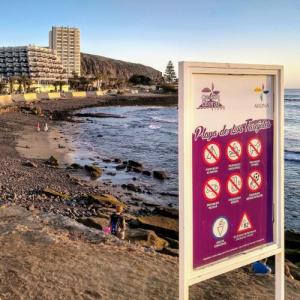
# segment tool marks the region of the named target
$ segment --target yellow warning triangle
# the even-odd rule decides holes
[[[239,226],[238,231],[239,232],[241,232],[252,229],[252,225],[249,219],[249,218],[246,213],[244,213]]]

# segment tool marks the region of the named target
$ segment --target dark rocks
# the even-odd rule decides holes
[[[160,216],[152,215],[150,216],[146,216],[140,217],[137,219],[138,225],[139,223],[138,227],[155,231],[158,234],[163,236],[167,236],[178,240],[179,234],[179,227],[178,220],[176,219]]]
[[[123,170],[127,167],[126,166],[125,164],[121,164],[116,166],[116,170]]]
[[[76,163],[72,163],[70,166],[70,168],[75,169],[82,169],[82,166],[80,164]]]
[[[54,156],[50,156],[50,157],[46,162],[46,164],[53,166],[58,166],[59,165],[58,161]]]
[[[143,168],[143,165],[140,163],[132,160],[128,160],[128,166],[139,168]]]
[[[126,233],[126,239],[132,242],[136,242],[142,246],[152,248],[157,251],[161,251],[165,248],[169,246],[169,244],[165,239],[158,237],[154,231],[142,229],[143,228],[136,228],[132,229],[128,229]]]
[[[111,195],[107,194],[101,194],[99,195],[88,195],[88,200],[92,203],[97,203],[106,206],[114,206],[112,207],[118,206],[122,206],[124,207],[125,205],[115,197]]]
[[[151,176],[151,172],[147,170],[145,170],[141,173],[146,176]]]
[[[77,219],[77,221],[89,227],[96,228],[94,229],[102,230],[109,225],[109,221],[107,218],[93,217],[90,217],[86,218],[81,218]]]
[[[155,214],[167,217],[178,219],[179,217],[179,213],[178,209],[174,208],[172,208],[160,206],[161,207],[154,208],[156,209],[152,212]]]
[[[166,173],[165,171],[153,171],[153,177],[160,180],[164,180],[169,178],[169,177]]]
[[[102,174],[102,170],[101,168],[94,165],[85,165],[84,169],[88,172],[92,179],[93,178],[97,178],[101,176]]]
[[[66,200],[70,198],[69,195],[68,195],[64,193],[58,192],[53,189],[49,188],[45,188],[44,190],[43,188],[43,193],[45,193],[47,195],[55,197],[58,197]]]
[[[123,116],[115,114],[101,113],[75,113],[77,114],[73,114],[73,116],[79,117],[83,117],[100,118],[126,118]]]
[[[106,163],[111,163],[111,159],[110,159],[105,158],[101,160]]]
[[[165,248],[160,251],[159,252],[164,254],[176,257],[180,256],[179,255],[179,250],[177,249],[169,248]]]
[[[116,163],[121,163],[122,162],[121,159],[115,158],[114,161]]]
[[[140,187],[133,184],[124,184],[123,183],[122,188],[135,192],[140,192],[138,193],[142,192],[142,189]]]
[[[38,167],[37,164],[28,160],[29,161],[24,162],[23,165],[28,167],[37,168]]]

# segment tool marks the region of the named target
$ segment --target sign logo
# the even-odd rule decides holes
[[[269,92],[269,90],[265,89],[264,85],[263,83],[261,87],[256,87],[254,90],[259,96],[260,101],[263,102],[264,96],[268,94]]]
[[[248,175],[248,179],[247,180],[249,189],[253,192],[257,191],[261,186],[262,184],[262,176],[260,172],[258,171],[253,171]]]
[[[203,190],[204,196],[208,201],[215,201],[218,197],[220,193],[221,187],[221,185],[219,179],[215,178],[210,178],[205,182]]]
[[[204,161],[207,165],[212,166],[216,164],[220,161],[221,154],[220,147],[215,143],[208,143],[204,148],[203,157],[204,155]]]
[[[217,218],[213,224],[213,233],[214,237],[219,239],[220,238],[224,237],[228,231],[229,225],[227,219],[223,217],[219,217],[218,220]]]
[[[242,147],[240,142],[236,140],[234,140],[230,142],[227,147],[227,155],[228,159],[232,162],[236,162],[240,160],[242,152]]]
[[[259,157],[261,153],[262,149],[261,141],[259,139],[255,138],[249,140],[247,147],[247,152],[250,159],[255,159]]]
[[[249,218],[247,214],[248,213],[244,213],[240,222],[240,224],[238,229],[238,233],[241,233],[252,229],[253,228]]]
[[[220,99],[220,91],[216,90],[215,89],[213,82],[211,85],[211,88],[206,87],[202,89],[201,104],[196,108],[199,109],[217,109],[215,110],[225,109],[225,107],[221,104]]]
[[[228,193],[232,196],[236,196],[239,195],[242,189],[242,179],[240,175],[238,174],[232,174],[227,181],[227,189]]]

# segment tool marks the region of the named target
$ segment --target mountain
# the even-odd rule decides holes
[[[115,78],[123,80],[127,80],[133,75],[143,75],[148,77],[154,80],[159,80],[162,76],[161,72],[151,67],[140,64],[127,62],[96,55],[81,53],[81,73],[83,76],[87,75],[91,75],[95,76],[99,74],[103,75],[108,78]]]

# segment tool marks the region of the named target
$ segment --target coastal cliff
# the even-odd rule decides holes
[[[143,75],[148,77],[154,80],[159,80],[162,76],[161,72],[151,67],[140,64],[132,63],[96,55],[81,53],[81,71],[83,76],[87,75],[91,75],[96,76],[100,74],[105,77],[110,78],[117,78],[120,80],[127,80],[133,75]]]

